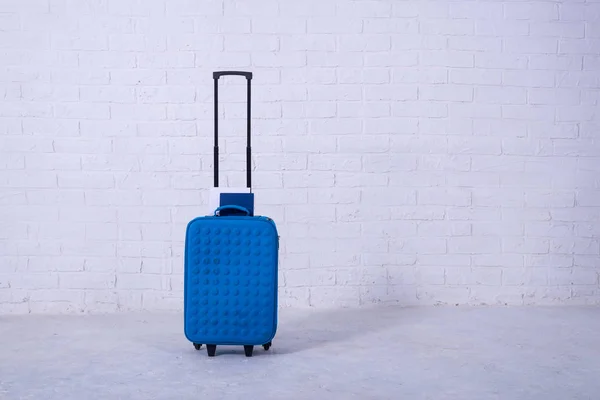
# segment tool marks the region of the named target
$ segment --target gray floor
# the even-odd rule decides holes
[[[204,348],[199,352],[183,337],[181,314],[143,314],[108,316],[0,316],[0,399],[129,399],[358,399],[477,399],[545,399],[600,399],[600,308],[458,308],[384,308],[332,311],[281,311],[280,327],[271,350],[256,349],[254,358],[244,357],[242,348],[220,347],[215,358],[208,358]]]

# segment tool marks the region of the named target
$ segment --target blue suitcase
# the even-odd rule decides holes
[[[215,210],[213,215],[198,217],[188,223],[185,238],[184,271],[184,331],[186,337],[198,351],[205,343],[209,357],[215,356],[217,345],[243,345],[246,356],[251,357],[255,345],[262,345],[266,351],[270,348],[277,329],[278,291],[278,260],[279,238],[276,226],[273,220],[265,216],[255,216],[247,206],[250,199],[244,196],[239,197],[237,205],[235,195],[228,204],[222,205]],[[215,110],[217,101],[217,77],[230,74],[246,76],[250,87],[251,73],[226,71],[215,73]],[[218,185],[218,136],[215,123],[215,185]],[[247,183],[250,188],[250,144],[247,145]],[[250,135],[250,123],[248,123],[248,139]],[[250,102],[250,89],[248,89],[248,102]]]

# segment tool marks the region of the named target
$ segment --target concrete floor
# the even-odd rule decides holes
[[[207,358],[205,347],[197,352],[182,334],[182,316],[178,314],[141,314],[85,316],[0,316],[0,400],[41,399],[45,400],[90,399],[203,399],[427,399],[575,400],[600,398],[600,308],[457,308],[383,308],[331,311],[281,311],[280,328],[270,351],[256,348],[254,358],[245,358],[241,347],[219,347],[215,358]]]

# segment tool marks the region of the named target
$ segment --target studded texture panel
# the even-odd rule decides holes
[[[273,221],[264,217],[200,217],[189,223],[186,235],[185,264],[185,335],[191,342],[207,344],[263,344],[269,342],[274,336],[277,323],[277,302],[278,234]]]

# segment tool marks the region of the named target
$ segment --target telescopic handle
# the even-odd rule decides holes
[[[251,189],[251,86],[252,72],[236,71],[218,71],[213,72],[214,86],[214,187],[219,187],[219,157],[218,134],[218,81],[221,76],[244,76],[247,80],[247,135],[246,158],[246,173],[247,187]]]

